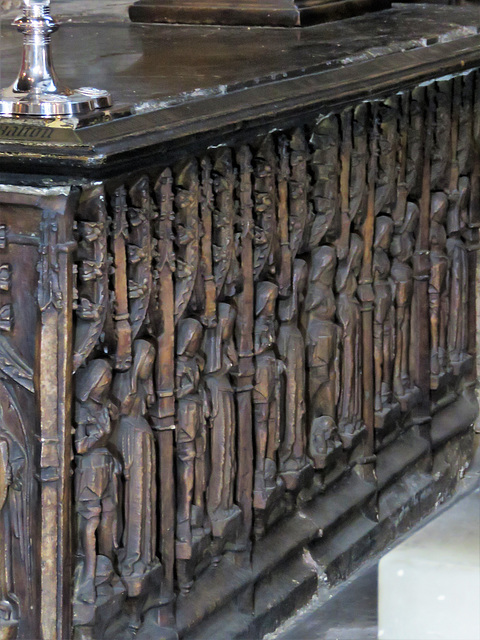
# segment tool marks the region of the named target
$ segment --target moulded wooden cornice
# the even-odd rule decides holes
[[[293,27],[303,27],[362,14],[391,7],[391,0],[184,0],[139,0],[128,9],[132,21],[139,22],[194,24]]]

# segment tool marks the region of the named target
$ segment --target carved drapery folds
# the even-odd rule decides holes
[[[372,482],[375,453],[415,424],[425,424],[440,405],[457,398],[471,377],[473,362],[472,296],[478,216],[478,154],[472,140],[479,136],[478,77],[475,72],[321,116],[301,127],[271,132],[233,147],[219,146],[173,164],[82,189],[68,236],[59,204],[50,209],[42,200],[15,198],[1,209],[0,256],[0,531],[6,550],[0,563],[0,625],[25,638],[35,634],[36,600],[60,589],[58,584],[36,581],[45,551],[36,541],[38,509],[46,523],[55,500],[68,495],[68,470],[72,454],[74,513],[55,511],[57,527],[49,528],[47,568],[68,544],[74,552],[73,622],[78,638],[148,636],[173,625],[174,598],[186,598],[206,568],[234,555],[238,566],[248,566],[251,546],[296,509],[297,502],[311,499],[344,474],[355,473]],[[40,294],[31,310],[19,280],[16,264],[29,265],[28,284]],[[15,228],[17,206],[32,207],[31,229]],[[47,413],[58,399],[49,393],[54,375],[62,415],[51,425]],[[35,347],[47,354],[61,340],[34,376]],[[72,521],[72,540],[61,538],[58,527]],[[37,313],[42,319],[37,348],[32,327]],[[40,434],[36,419],[36,395],[43,401]],[[68,386],[73,372],[72,421],[69,416]]]
[[[369,461],[385,437],[391,438],[407,429],[423,411],[419,382],[417,318],[427,327],[428,365],[423,373],[430,382],[433,410],[440,392],[456,395],[472,363],[466,314],[454,311],[466,308],[471,266],[469,250],[473,240],[471,170],[476,157],[472,146],[474,73],[324,116],[311,126],[271,134],[237,148],[221,147],[159,172],[156,183],[141,175],[123,186],[96,188],[83,194],[78,213],[78,289],[75,363],[77,367],[76,452],[76,502],[79,550],[75,598],[84,605],[98,602],[98,585],[108,585],[118,600],[148,591],[150,573],[185,596],[205,566],[218,563],[226,550],[245,550],[294,507],[297,495],[314,496],[335,468],[336,475]],[[100,391],[85,381],[97,367],[107,380]],[[96,535],[96,559],[88,559],[88,546]],[[102,530],[104,518],[111,518],[108,536]],[[82,415],[91,415],[91,427],[85,427]],[[80,450],[86,437],[96,445]]]

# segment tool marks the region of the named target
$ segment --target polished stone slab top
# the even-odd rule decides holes
[[[199,27],[129,24],[116,18],[68,17],[53,39],[54,62],[59,77],[69,86],[94,86],[111,91],[116,106],[103,118],[108,121],[92,126],[92,121],[66,123],[60,135],[58,126],[48,139],[51,146],[61,146],[69,167],[98,165],[133,148],[145,148],[166,140],[186,137],[248,122],[271,120],[299,109],[319,109],[318,105],[352,100],[379,90],[384,84],[389,90],[413,78],[430,77],[458,69],[475,66],[480,57],[480,8],[430,5],[396,5],[389,10],[305,29],[222,27]],[[4,87],[14,80],[20,63],[21,38],[13,27],[2,22],[0,45],[0,80]],[[28,129],[23,129],[15,141],[12,128],[0,127],[0,157],[13,163],[17,152],[28,158],[31,145],[45,145],[48,141],[31,137]],[[66,153],[67,147],[78,149],[75,153]],[[43,153],[38,163],[48,162]],[[12,153],[11,142],[19,147]]]
[[[206,94],[220,93],[249,85],[281,80],[286,74],[295,76],[347,65],[395,52],[426,46],[432,43],[475,34],[480,24],[480,7],[462,8],[428,5],[398,5],[390,10],[306,29],[198,27],[130,24],[117,21],[94,23],[95,15],[90,19],[70,17],[52,37],[55,67],[60,77],[70,86],[98,86],[111,91],[118,104],[145,109],[163,108],[174,102],[197,99]],[[0,69],[2,85],[14,80],[20,63],[21,39],[16,30],[7,23],[1,23]],[[51,11],[55,15],[55,2]]]

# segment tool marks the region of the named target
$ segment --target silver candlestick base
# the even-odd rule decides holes
[[[0,91],[0,116],[8,116],[23,115],[49,118],[59,116],[75,116],[88,114],[95,110],[110,107],[112,102],[109,92],[88,87],[72,90],[61,84],[56,75],[53,65],[50,44],[50,34],[57,30],[58,26],[50,15],[50,0],[24,0],[24,16],[15,20],[14,24],[23,35],[23,58],[20,71],[13,85]]]

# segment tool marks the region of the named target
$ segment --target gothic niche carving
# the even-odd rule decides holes
[[[323,239],[330,241],[340,234],[342,221],[339,215],[340,204],[339,199],[339,176],[340,172],[339,153],[339,145],[340,139],[338,117],[333,114],[319,119],[311,139],[314,150],[312,155],[310,167],[313,176],[311,194],[313,214],[310,218],[307,227],[307,240],[305,248],[311,251],[317,247]]]
[[[176,209],[175,222],[176,242],[177,246],[176,255],[175,288],[175,319],[176,323],[183,316],[192,298],[198,272],[200,252],[199,248],[200,234],[198,211],[198,194],[199,190],[198,175],[198,168],[195,162],[189,161],[182,165],[176,175],[176,190],[174,202]]]
[[[76,371],[86,360],[95,347],[103,329],[108,309],[108,281],[106,212],[103,188],[96,188],[83,194],[79,206],[77,226],[78,252],[77,250],[78,270],[75,340],[73,362],[73,367]]]
[[[149,192],[149,182],[147,177],[141,177],[132,187],[129,192],[132,205],[128,209],[127,219],[129,228],[127,250],[127,269],[129,309],[130,322],[132,329],[132,340],[138,335],[146,317],[152,289],[152,250],[151,221],[154,216],[154,212]]]
[[[289,197],[288,221],[291,259],[294,259],[300,252],[304,244],[306,226],[308,215],[308,197],[310,184],[310,180],[308,170],[309,150],[307,141],[303,130],[298,128],[293,131],[290,141],[290,178],[288,186]]]
[[[235,178],[233,171],[232,155],[230,149],[224,148],[217,151],[214,157],[213,169],[212,174],[214,191],[213,236],[212,241],[213,267],[217,298],[234,296],[237,282],[241,276],[237,256],[237,244],[234,229],[235,208],[234,195]]]
[[[254,242],[254,277],[256,281],[260,280],[265,276],[274,277],[278,271],[279,257],[279,247],[277,233],[276,194],[275,173],[276,157],[271,136],[266,136],[257,152],[254,163],[254,207],[256,224]]]

